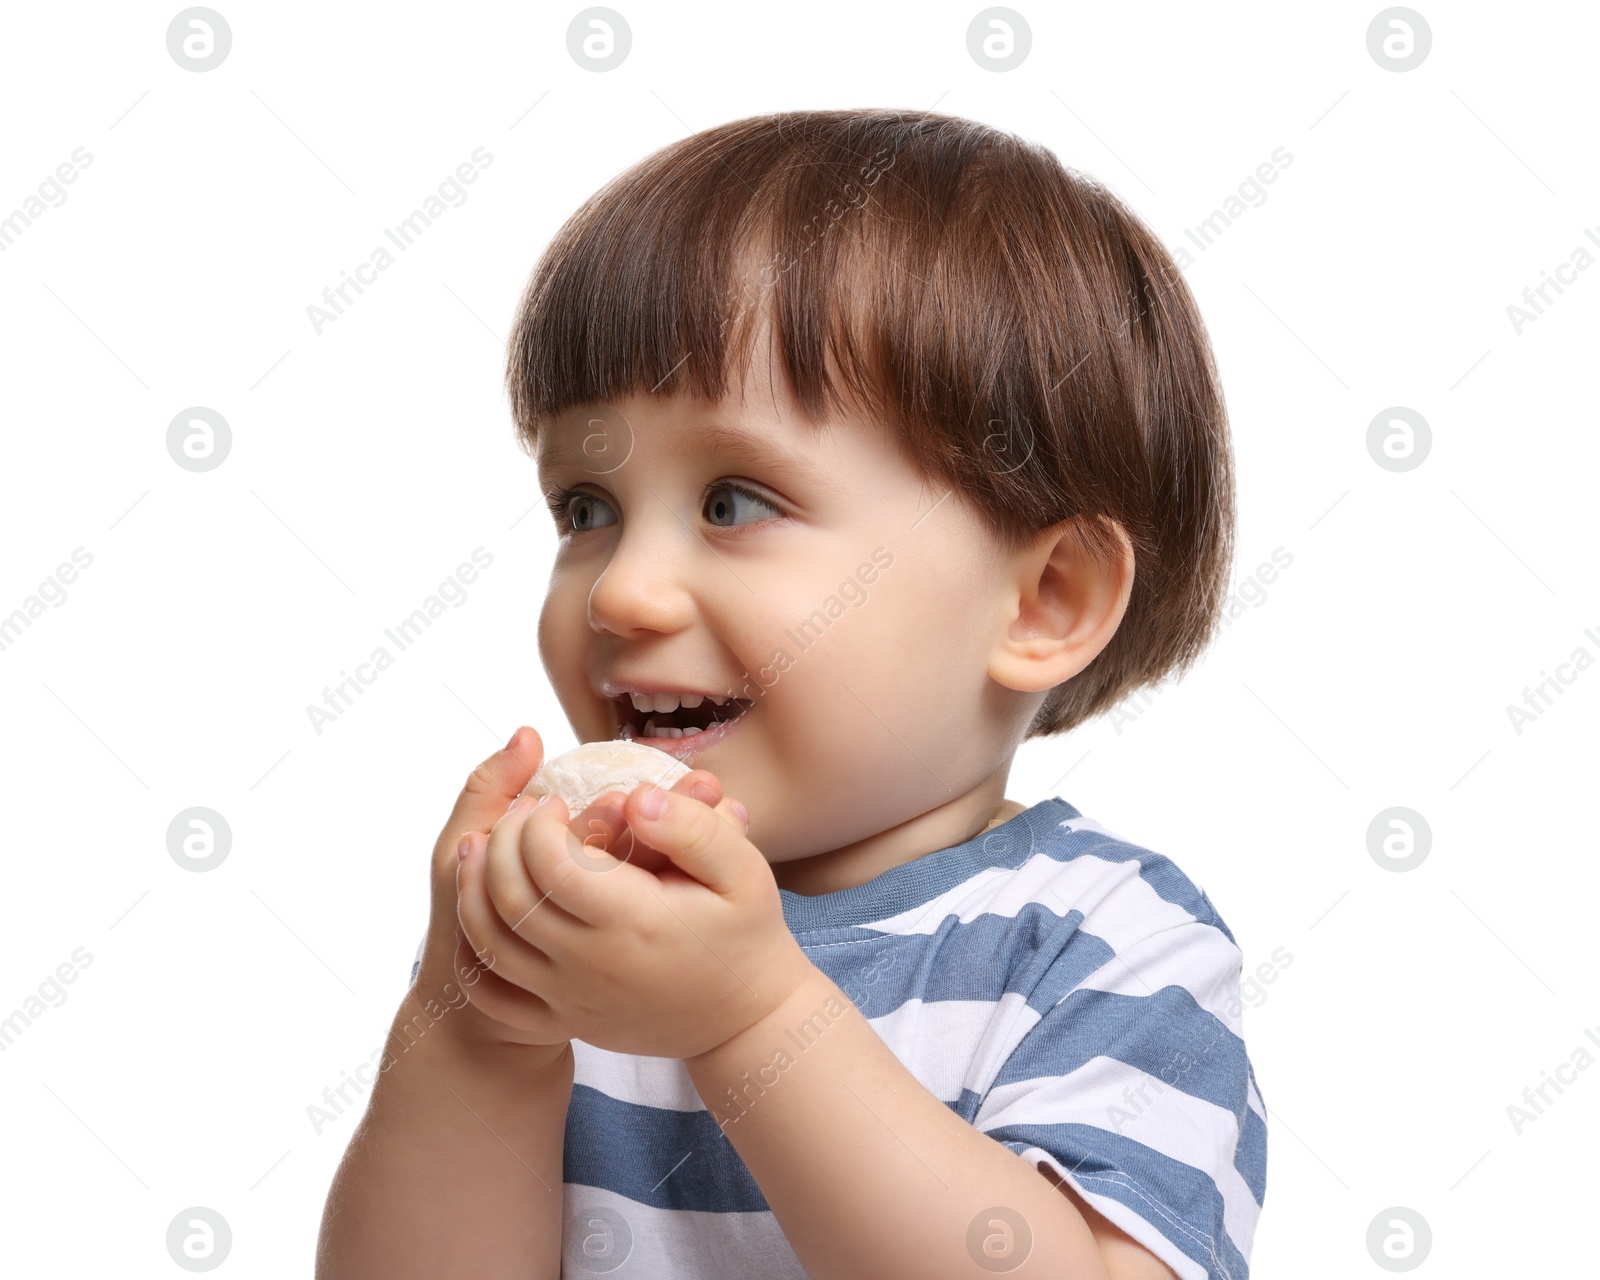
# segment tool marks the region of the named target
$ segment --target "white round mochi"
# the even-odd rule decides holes
[[[683,762],[659,749],[624,740],[613,740],[586,743],[544,762],[521,793],[536,797],[556,793],[566,802],[570,817],[577,817],[603,793],[614,790],[629,793],[642,782],[650,782],[667,789],[691,770]]]

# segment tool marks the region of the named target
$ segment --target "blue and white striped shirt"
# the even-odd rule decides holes
[[[963,1119],[1032,1163],[1047,1163],[1090,1204],[1186,1279],[1244,1280],[1265,1188],[1266,1113],[1242,1039],[1241,951],[1206,895],[1168,859],[1118,837],[1058,798],[1051,797],[979,836],[896,867],[857,887],[814,896],[781,891],[786,922],[810,959],[852,999],[907,1070]],[[575,1077],[565,1134],[563,1278],[805,1277],[759,1188],[676,1059],[617,1054],[574,1041]]]

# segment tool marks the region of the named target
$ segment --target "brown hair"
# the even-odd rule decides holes
[[[527,285],[508,346],[507,383],[517,433],[531,454],[539,427],[569,408],[643,393],[723,399],[760,322],[769,320],[797,405],[813,422],[858,405],[897,440],[920,475],[961,491],[1007,550],[1019,549],[1046,528],[1069,520],[1087,548],[1103,556],[1119,551],[1109,519],[1126,530],[1135,552],[1135,581],[1122,625],[1084,671],[1050,691],[1025,736],[1061,733],[1196,659],[1215,630],[1234,548],[1233,477],[1224,400],[1197,306],[1163,245],[1108,189],[1063,166],[1048,149],[974,121],[922,111],[877,109],[787,112],[737,120],[672,143],[619,175],[585,202],[555,235]],[[746,286],[752,261],[761,284],[753,299]]]

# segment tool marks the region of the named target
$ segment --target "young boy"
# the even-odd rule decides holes
[[[1233,484],[1223,400],[1194,302],[1156,238],[1109,194],[1037,147],[973,122],[922,112],[822,110],[743,119],[670,145],[601,189],[564,226],[535,270],[515,325],[507,373],[516,424],[537,465],[561,538],[537,636],[549,679],[580,742],[633,737],[693,766],[669,791],[609,792],[583,813],[516,798],[544,751],[527,727],[473,773],[433,853],[433,917],[369,1107],[330,1192],[319,1249],[319,1276],[962,1277],[1244,1277],[1265,1186],[1265,1111],[1242,1040],[1239,947],[1204,893],[1166,858],[1116,836],[1058,797],[1027,805],[1004,796],[1018,743],[1068,730],[1195,659],[1211,636],[1232,552]]]

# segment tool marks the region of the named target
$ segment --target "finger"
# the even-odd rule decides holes
[[[637,839],[666,855],[677,868],[718,893],[729,893],[746,879],[751,859],[761,856],[729,819],[691,797],[643,783],[627,796],[624,813]],[[659,814],[646,814],[644,806],[647,799],[659,799]]]
[[[526,868],[535,885],[566,912],[592,926],[602,927],[616,921],[627,899],[628,875],[601,887],[574,877],[573,869],[593,873],[614,872],[626,863],[636,870],[657,874],[673,864],[665,855],[637,840],[625,816],[626,793],[619,790],[602,793],[569,828],[572,838],[547,840],[523,827],[523,855]],[[706,803],[722,803],[720,781],[708,771],[694,770],[680,778],[671,790]]]
[[[474,832],[488,832],[526,785],[543,758],[542,740],[535,730],[522,725],[506,746],[479,764],[468,777],[436,843],[434,855],[435,870],[442,876],[453,876],[456,850],[462,836]]]
[[[597,797],[578,819],[569,824],[569,829],[580,842],[584,852],[597,858],[603,853],[609,853],[616,859],[627,861],[633,856],[634,844],[623,813],[625,793],[620,791],[607,791]],[[540,879],[530,864],[529,870],[537,883]]]
[[[723,789],[719,778],[709,770],[695,768],[678,780],[670,790],[689,795],[714,809],[723,798]]]
[[[727,821],[734,831],[741,835],[748,834],[748,815],[743,805],[735,799],[725,795],[719,778],[708,770],[693,770],[674,785],[670,790],[690,795],[712,808]]]
[[[567,827],[565,802],[557,795],[538,798],[519,797],[487,838],[484,878],[491,907],[508,930],[553,960],[568,955],[583,929],[583,922],[550,898],[547,885],[535,881],[524,862],[522,847],[529,831],[559,833],[559,839],[577,844],[577,839]]]
[[[620,835],[604,846],[618,857],[646,870],[658,872],[672,864],[665,855],[637,841],[625,815],[626,791],[606,793],[614,799],[614,811],[608,812],[607,821],[620,830]],[[675,792],[691,796],[710,806],[725,804],[721,780],[709,770],[694,769],[677,780],[670,789]]]
[[[597,840],[582,839],[545,809],[531,811],[520,831],[520,851],[524,870],[540,901],[519,933],[542,946],[547,935],[555,946],[574,943],[575,939],[559,929],[563,918],[571,918],[588,928],[607,927],[627,912],[631,896],[646,890],[642,878],[653,874],[618,854],[637,857],[642,851],[668,865],[667,860],[653,850],[642,850],[628,833],[620,812],[623,795],[613,796],[621,848],[615,854]],[[548,911],[558,912],[554,924],[547,926],[538,919]],[[608,819],[596,824],[610,833],[614,828]],[[608,802],[603,811],[614,812]]]
[[[480,965],[518,988],[539,993],[553,990],[554,968],[550,959],[541,949],[515,933],[501,916],[491,900],[486,880],[487,864],[484,838],[480,833],[469,837],[468,856],[457,863],[457,922]]]
[[[664,855],[637,841],[624,815],[625,790],[603,792],[584,814],[582,820],[571,827],[590,850],[604,850],[617,859],[656,874],[672,864]],[[682,776],[671,789],[682,794],[691,795],[710,806],[724,804],[720,780],[709,770],[695,769]],[[591,869],[607,869],[602,863]],[[589,865],[580,855],[579,862]]]
[[[487,951],[480,961],[469,938],[458,928],[454,966],[469,1001],[490,1019],[513,1027],[546,1035],[552,1040],[559,1037],[560,1031],[554,1011],[543,998],[500,977],[491,967],[497,957]]]
[[[743,805],[732,797],[725,797],[715,806],[715,810],[739,836],[747,838],[749,829],[748,814]]]
[[[557,794],[549,793],[544,796],[531,796],[519,795],[512,798],[506,810],[499,815],[488,830],[486,836],[491,858],[506,856],[505,851],[515,849],[521,825],[531,813],[547,805],[558,809],[564,819],[568,812],[565,801]]]

